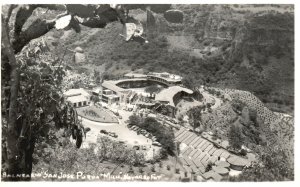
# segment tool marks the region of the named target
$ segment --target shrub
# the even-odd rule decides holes
[[[152,165],[151,167],[151,171],[154,172],[155,172],[155,165]]]
[[[246,156],[247,155],[247,151],[244,149],[243,148],[240,152],[240,153],[242,156]]]
[[[212,170],[213,163],[211,162],[209,162],[206,167],[205,170],[205,172],[207,172],[211,170]]]
[[[143,173],[143,171],[144,173],[143,168],[140,167],[139,169],[139,173]]]

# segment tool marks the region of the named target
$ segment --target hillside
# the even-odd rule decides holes
[[[249,92],[238,90],[228,89],[208,88],[215,91],[209,91],[216,97],[222,100],[222,105],[210,112],[206,112],[202,114],[202,123],[206,129],[214,133],[219,139],[227,140],[230,138],[229,133],[230,129],[234,126],[238,126],[241,128],[241,132],[243,139],[239,140],[249,148],[257,153],[263,150],[265,151],[268,147],[272,147],[274,150],[279,149],[284,150],[287,157],[286,161],[293,167],[294,163],[294,121],[292,117],[281,113],[272,112],[255,96]],[[214,94],[218,92],[221,94]]]
[[[161,14],[154,14],[156,20],[155,25],[149,26],[144,23],[146,29],[145,34],[150,43],[146,45],[132,42],[126,43],[121,36],[123,26],[119,23],[111,23],[104,29],[87,29],[83,27],[81,33],[77,34],[73,31],[57,31],[53,34],[59,43],[56,49],[60,56],[65,47],[72,49],[79,46],[83,49],[88,59],[88,63],[72,65],[77,70],[91,72],[95,69],[108,72],[112,78],[133,70],[148,71],[166,71],[182,75],[190,74],[201,84],[223,88],[231,88],[250,91],[260,98],[271,110],[293,114],[294,92],[294,21],[293,6],[287,5],[283,6],[273,5],[175,5],[172,6],[185,14],[183,24],[174,24],[166,22]],[[141,21],[145,20],[146,13],[140,10],[129,12]],[[72,53],[66,53],[65,60],[72,64]]]

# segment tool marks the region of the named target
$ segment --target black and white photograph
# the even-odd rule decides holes
[[[295,4],[238,4],[200,4],[179,4],[175,3],[167,4],[120,4],[50,4],[36,4],[25,1],[19,4],[1,3],[1,177],[3,183],[18,181],[49,182],[181,182],[193,182],[202,185],[202,182],[264,182],[295,181],[295,102]]]

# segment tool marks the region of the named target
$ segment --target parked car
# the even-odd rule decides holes
[[[141,129],[141,133],[147,133],[147,131],[143,129],[142,131]]]
[[[140,147],[136,145],[132,147],[136,150],[139,150],[140,148]]]
[[[109,133],[107,131],[102,129],[101,131],[100,129],[100,133],[107,134]]]
[[[147,150],[147,147],[144,145],[142,145],[141,148],[143,150]]]
[[[133,125],[131,124],[127,124],[127,128],[132,129]]]
[[[152,145],[160,147],[161,145],[159,142],[155,141],[152,143]]]

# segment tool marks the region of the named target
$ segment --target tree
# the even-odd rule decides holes
[[[211,162],[209,162],[206,167],[205,170],[205,172],[207,172],[211,170],[212,170],[213,163]]]
[[[236,113],[241,114],[242,111],[245,106],[245,105],[242,101],[235,99],[233,100],[232,101],[232,108]]]
[[[150,93],[152,95],[154,93],[158,93],[161,89],[162,88],[158,87],[158,85],[151,85],[153,86],[149,86],[145,88],[145,92]]]
[[[182,79],[182,84],[187,88],[194,90],[196,86],[197,83],[196,82],[195,78],[191,76],[187,76]]]
[[[238,125],[237,125],[234,124],[230,126],[228,137],[229,139],[229,144],[235,149],[240,149],[243,144],[243,138],[244,140],[242,133],[241,127]]]
[[[142,120],[141,117],[137,116],[139,115],[134,114],[134,115],[129,116],[129,124],[132,125],[139,125],[140,124]]]
[[[200,106],[198,106],[194,107],[188,111],[188,115],[190,120],[190,123],[193,128],[194,131],[196,131],[194,130],[202,125],[202,112],[205,108],[205,106],[203,105]]]
[[[97,85],[98,84],[102,81],[101,80],[100,72],[96,70],[94,70],[94,79]]]
[[[203,85],[203,83],[202,79],[197,79],[196,76],[195,76],[192,74],[188,74],[187,76],[183,77],[182,82],[182,83],[185,87],[190,89],[194,91],[198,90],[199,87],[202,83]]]
[[[92,96],[91,97],[91,101],[95,102],[94,103],[94,104],[100,101],[99,97],[95,95],[94,95]]]

